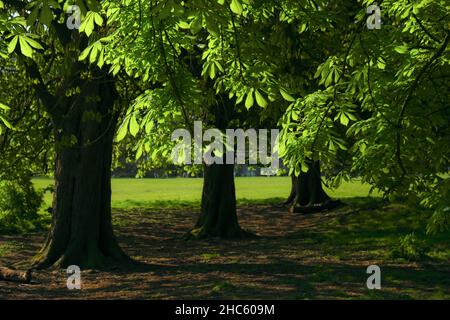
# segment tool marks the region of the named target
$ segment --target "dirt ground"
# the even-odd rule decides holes
[[[375,299],[448,298],[450,294],[450,264],[438,262],[413,263],[386,259],[386,245],[382,240],[372,236],[353,241],[350,235],[359,232],[344,226],[348,217],[359,213],[355,208],[345,208],[332,212],[309,215],[290,214],[285,208],[269,206],[240,206],[239,219],[242,227],[256,233],[260,237],[242,241],[186,241],[182,237],[193,225],[197,215],[191,210],[133,210],[114,212],[117,239],[128,254],[145,265],[134,270],[110,272],[82,271],[82,290],[69,291],[66,286],[67,274],[62,270],[41,271],[33,273],[33,284],[22,284],[0,281],[0,298],[5,299],[330,299]],[[0,255],[0,265],[26,268],[24,261],[29,261],[44,241],[44,233],[19,236],[0,236],[0,245],[9,245],[10,251]],[[368,290],[366,286],[366,268],[373,264],[380,265],[382,272],[382,290]]]

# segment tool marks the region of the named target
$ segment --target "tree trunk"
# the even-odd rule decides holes
[[[296,197],[297,191],[296,192],[297,187],[297,183],[298,179],[293,173],[291,176],[291,190],[289,195],[285,202],[281,205],[284,206],[291,206],[293,203]]]
[[[301,213],[310,213],[333,209],[343,204],[338,200],[332,200],[323,189],[322,185],[319,160],[310,164],[308,172],[301,172],[299,176],[292,179],[293,189],[295,185],[295,195],[290,208],[290,212]],[[291,192],[290,198],[292,195],[292,190]]]
[[[222,164],[214,164],[204,167],[204,180],[202,196],[201,213],[196,225],[192,231],[188,234],[188,238],[195,238],[200,239],[210,237],[217,237],[225,239],[231,239],[242,238],[251,236],[251,234],[240,227],[238,221],[236,207],[236,199],[234,177],[234,165]]]
[[[87,81],[82,86],[80,95],[70,99],[70,107],[62,106],[58,110],[64,110],[64,114],[52,114],[55,130],[56,149],[55,178],[55,189],[52,213],[52,226],[43,249],[35,258],[34,263],[37,268],[45,268],[54,265],[58,267],[66,267],[70,265],[77,265],[82,269],[109,268],[132,262],[118,245],[113,234],[111,218],[111,176],[112,146],[117,120],[117,114],[114,110],[114,103],[116,99],[116,92],[113,84],[103,78],[103,83]]]

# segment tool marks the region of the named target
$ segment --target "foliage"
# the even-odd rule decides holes
[[[128,109],[125,114],[120,114],[121,124],[117,132],[116,161],[138,161],[142,171],[171,164],[171,133],[180,127],[192,131],[194,121],[201,120],[209,127],[218,126],[221,117],[227,117],[229,127],[282,127],[280,154],[292,173],[306,171],[311,160],[321,160],[322,170],[334,187],[356,175],[389,198],[400,196],[415,205],[419,204],[436,210],[427,229],[430,233],[448,230],[449,221],[450,113],[448,94],[450,63],[448,45],[450,41],[448,0],[387,0],[380,2],[382,29],[368,30],[366,9],[373,1],[248,0],[148,1],[113,0],[97,1],[32,0],[25,4],[13,1],[1,1],[0,24],[0,58],[9,61],[21,76],[35,63],[43,76],[49,92],[55,94],[60,91],[70,96],[79,95],[79,86],[58,87],[55,83],[78,77],[76,70],[83,69],[81,79],[92,79],[91,68],[107,69],[115,79],[124,78],[123,87],[119,89]],[[0,132],[11,132],[17,124],[12,121],[13,99],[1,96],[0,101]],[[82,22],[79,30],[62,37],[67,7],[74,3],[80,6]],[[31,114],[46,115],[37,102]],[[26,149],[24,139],[14,145]],[[30,118],[22,123],[29,126]],[[70,135],[66,141],[74,143]]]
[[[51,129],[51,125],[48,116],[46,115],[40,102],[35,99],[32,86],[29,82],[24,72],[12,61],[7,60],[0,69],[0,101],[4,101],[9,107],[4,109],[5,114],[4,118],[5,124],[0,123],[0,160],[2,165],[0,167],[0,180],[6,179],[9,180],[20,179],[24,176],[36,174],[46,174],[52,167],[53,154]],[[2,104],[0,104],[0,118],[2,113]]]
[[[394,258],[403,258],[410,261],[419,261],[424,259],[426,254],[427,249],[425,243],[418,238],[414,233],[411,233],[399,239],[399,242],[395,248],[391,250],[390,255]]]
[[[316,76],[320,88],[296,101],[288,110],[283,120],[283,155],[297,173],[300,169],[305,170],[308,158],[320,159],[337,182],[347,174],[358,175],[388,196],[399,195],[416,205],[419,200],[424,205],[437,210],[430,222],[429,231],[444,230],[448,222],[448,198],[446,191],[449,163],[449,129],[450,111],[448,95],[450,62],[448,55],[450,35],[448,20],[448,4],[444,1],[406,1],[382,1],[382,28],[378,30],[368,30],[365,25],[365,10],[370,1],[359,1],[360,5],[354,17],[356,23],[329,30],[337,37],[342,39],[341,43],[317,69]],[[335,170],[343,160],[347,163],[337,176]]]
[[[39,192],[34,189],[32,182],[28,179],[23,179],[20,181],[10,181],[4,180],[0,181],[0,232],[27,232],[32,231],[36,228],[41,226],[41,218],[38,212],[41,206],[43,199],[43,192]]]

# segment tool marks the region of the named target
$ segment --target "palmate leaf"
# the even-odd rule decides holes
[[[245,102],[245,106],[248,110],[249,109],[253,106],[254,102],[253,94],[253,90],[250,90],[247,95],[247,97]]]
[[[94,29],[96,24],[100,26],[103,24],[103,19],[99,13],[91,11],[89,11],[80,26],[80,27],[79,31],[82,32],[87,33],[85,34],[89,37],[92,33]]]
[[[42,50],[44,49],[41,44],[32,38],[28,36],[24,35],[15,35],[8,45],[8,53],[10,54],[14,51],[17,46],[17,43],[19,43],[21,52],[23,55],[31,58],[34,50],[32,49]]]
[[[236,15],[241,15],[243,11],[243,9],[242,5],[239,0],[232,0],[230,6],[231,9],[233,13],[238,14]]]
[[[23,55],[31,58],[33,53],[33,49],[32,48],[28,43],[25,38],[26,37],[19,36],[19,42],[21,51]]]

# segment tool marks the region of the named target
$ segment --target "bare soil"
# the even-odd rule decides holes
[[[0,298],[5,299],[350,299],[373,299],[448,298],[450,293],[450,269],[448,263],[437,262],[413,263],[404,261],[400,262],[386,258],[386,245],[372,236],[354,240],[348,235],[353,231],[346,227],[345,223],[349,216],[359,213],[353,208],[344,208],[336,211],[307,215],[288,213],[286,209],[272,206],[240,206],[239,211],[239,220],[242,227],[257,234],[258,238],[236,241],[225,241],[216,239],[200,241],[187,241],[182,238],[193,226],[198,213],[188,209],[172,210],[136,210],[117,211],[113,214],[117,238],[127,253],[143,265],[130,270],[118,270],[107,272],[82,270],[82,289],[71,291],[66,288],[67,273],[63,270],[34,271],[32,285],[0,281]],[[44,242],[45,233],[0,237],[0,246],[7,246],[10,250],[0,255],[0,266],[5,266],[26,269],[30,260]],[[372,264],[380,265],[382,272],[382,290],[368,290],[366,286],[366,268]]]

